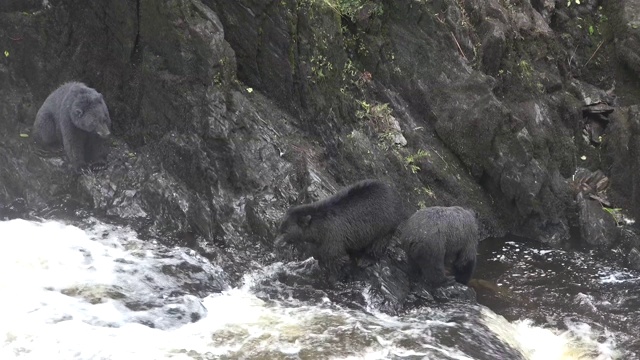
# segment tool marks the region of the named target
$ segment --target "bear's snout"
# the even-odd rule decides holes
[[[111,135],[110,131],[107,126],[103,125],[97,127],[96,132],[99,136],[105,138]]]

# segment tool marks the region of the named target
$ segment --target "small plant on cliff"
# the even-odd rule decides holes
[[[614,221],[619,225],[619,224],[624,223],[624,219],[621,210],[623,209],[619,208],[611,208],[603,206],[602,208],[613,217]]]
[[[364,5],[370,6],[370,13],[379,16],[383,14],[383,8],[381,4],[372,1],[362,0],[325,0],[328,5],[333,8],[336,12],[342,16],[347,17],[353,21],[355,21],[359,12],[366,6]]]
[[[424,150],[420,149],[414,154],[410,155],[405,158],[405,166],[407,166],[412,173],[415,174],[421,170],[419,166],[415,163],[419,160],[425,157],[428,157],[428,153]]]
[[[523,59],[517,63],[518,68],[520,72],[521,77],[526,80],[530,80],[532,76],[533,69],[531,65],[528,61]]]
[[[393,122],[392,110],[387,103],[377,104],[371,104],[364,100],[362,101],[357,101],[360,106],[360,109],[356,111],[356,117],[360,119],[365,119],[369,121],[376,132],[383,133],[390,131],[392,128],[392,120]]]
[[[322,80],[326,77],[329,72],[333,70],[333,65],[329,61],[326,56],[319,54],[321,55],[313,56],[311,58],[311,65],[312,65],[311,69],[314,77],[313,81]]]
[[[428,185],[423,186],[425,187],[419,188],[415,188],[415,191],[420,195],[425,195],[430,197],[434,199],[436,198],[435,194],[432,190]]]
[[[544,86],[542,83],[535,81],[534,76],[534,69],[530,62],[524,59],[522,59],[516,63],[516,72],[518,76],[522,81],[522,84],[531,91],[541,94],[545,92]]]

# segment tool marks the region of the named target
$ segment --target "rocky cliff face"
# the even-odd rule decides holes
[[[560,246],[572,238],[608,251],[620,237],[619,247],[637,252],[635,235],[620,231],[610,213],[640,216],[638,166],[638,57],[637,0],[626,0],[610,5],[594,0],[580,2],[472,0],[399,1],[333,0],[232,1],[206,0],[112,0],[97,2],[54,0],[5,2],[0,9],[0,212],[44,215],[92,212],[132,226],[144,233],[192,247],[239,275],[254,262],[274,261],[271,245],[277,221],[288,206],[317,199],[361,178],[380,178],[395,184],[414,208],[437,205],[463,205],[478,211],[487,237],[509,232]],[[104,93],[114,125],[113,147],[106,170],[74,175],[58,157],[35,156],[28,133],[40,104],[58,84],[71,80],[82,81]],[[578,167],[591,171],[575,181]],[[589,175],[598,169],[604,173],[599,178]]]

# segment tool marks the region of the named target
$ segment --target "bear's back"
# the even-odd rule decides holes
[[[76,94],[90,92],[91,90],[96,91],[79,82],[72,81],[62,84],[49,95],[41,107],[40,111],[45,112],[50,112],[55,117],[56,121],[60,121],[63,114],[60,113],[63,107],[71,104],[65,104],[65,102],[71,101],[72,102],[76,96],[69,96],[71,93]]]
[[[404,207],[399,195],[391,186],[376,180],[364,180],[340,191],[333,196],[313,204],[315,214],[311,216],[318,220],[320,230],[327,233],[327,237],[348,238],[349,243],[347,247],[356,250],[368,247],[376,239],[395,230],[400,223],[406,218]]]
[[[314,203],[316,209],[321,210],[333,210],[341,208],[351,208],[367,202],[375,202],[379,200],[383,200],[394,197],[394,190],[390,188],[387,184],[377,180],[363,180],[348,187],[342,189],[332,196],[329,197]]]
[[[405,237],[423,241],[435,241],[436,238],[440,241],[450,242],[454,248],[458,242],[460,245],[468,243],[467,239],[471,238],[476,243],[479,239],[479,234],[477,221],[475,215],[472,211],[458,206],[448,207],[435,206],[418,210],[414,215],[412,215],[402,227],[401,234]]]

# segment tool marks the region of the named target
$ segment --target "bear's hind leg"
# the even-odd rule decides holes
[[[386,252],[388,248],[395,230],[395,229],[388,233],[381,236],[374,240],[370,246],[365,253],[373,259],[376,260],[380,259]]]
[[[453,264],[453,268],[455,275],[456,281],[462,284],[468,284],[474,272],[476,263],[476,251],[475,247],[468,247],[459,252],[457,257]]]
[[[444,263],[443,259],[438,260],[432,259],[424,263],[420,266],[421,270],[422,276],[423,281],[431,287],[436,288],[440,287],[452,282],[452,278],[451,278],[446,275]]]

